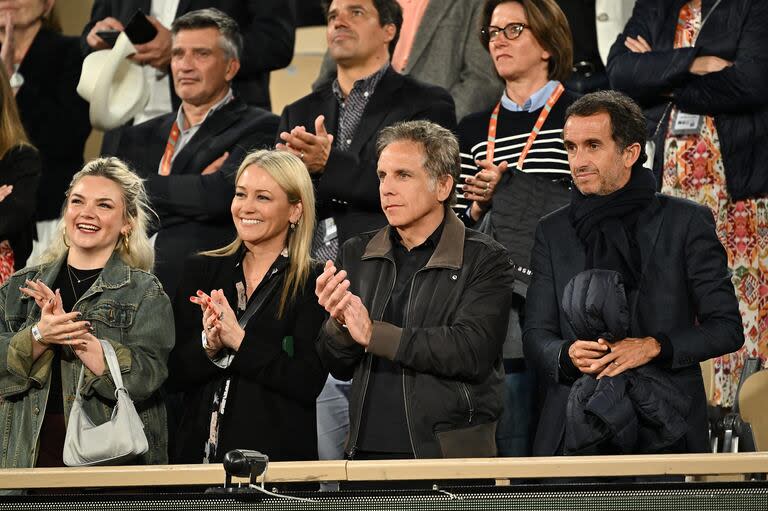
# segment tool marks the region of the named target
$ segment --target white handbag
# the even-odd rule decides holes
[[[148,451],[148,443],[141,420],[129,395],[123,384],[121,373],[115,351],[109,342],[100,340],[111,377],[116,387],[115,396],[117,401],[110,420],[95,427],[83,408],[83,400],[80,391],[84,378],[84,366],[80,371],[75,400],[70,411],[63,451],[63,461],[68,466],[109,465],[120,464]]]

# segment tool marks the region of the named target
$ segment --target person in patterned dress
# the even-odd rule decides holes
[[[621,38],[613,46],[607,63],[612,86],[632,96],[644,106],[655,145],[654,168],[663,193],[694,200],[709,207],[715,216],[718,235],[726,250],[743,322],[746,342],[740,351],[714,359],[715,381],[713,399],[716,404],[728,406],[733,404],[743,363],[747,357],[759,357],[765,365],[768,354],[768,174],[764,168],[768,153],[765,140],[768,123],[768,98],[762,89],[768,78],[768,55],[764,52],[768,41],[768,2],[753,0],[720,1],[716,0],[639,0]]]

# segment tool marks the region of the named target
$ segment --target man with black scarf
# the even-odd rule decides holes
[[[743,343],[741,320],[723,248],[718,239],[711,211],[695,203],[655,193],[657,179],[644,167],[645,121],[641,110],[632,100],[615,91],[602,91],[581,97],[566,112],[564,140],[575,185],[569,205],[543,218],[538,225],[532,256],[533,277],[528,292],[523,339],[526,358],[536,367],[545,388],[542,410],[533,450],[535,455],[561,454],[567,403],[572,383],[586,373],[597,378],[612,377],[649,363],[666,370],[680,392],[691,398],[687,435],[672,449],[681,452],[706,452],[707,446],[706,398],[698,362],[737,350]],[[566,284],[579,272],[595,268],[621,272],[630,310],[629,336],[622,340],[578,339],[563,313],[561,301]]]

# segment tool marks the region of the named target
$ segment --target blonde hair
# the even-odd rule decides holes
[[[133,268],[151,271],[154,264],[154,251],[148,239],[147,232],[150,222],[150,215],[157,217],[150,207],[143,180],[118,158],[109,157],[95,159],[87,162],[81,170],[74,175],[65,194],[66,198],[62,211],[62,215],[57,228],[60,235],[55,237],[41,258],[41,263],[49,263],[57,260],[67,252],[68,248],[65,242],[65,223],[63,217],[73,188],[83,177],[104,177],[116,183],[121,189],[124,205],[124,219],[130,224],[131,228],[127,236],[121,235],[116,245],[115,249],[124,263]]]
[[[278,318],[282,317],[287,304],[294,299],[307,280],[312,262],[310,254],[315,222],[315,205],[314,190],[307,168],[299,158],[287,152],[271,150],[258,150],[247,155],[238,169],[235,180],[236,184],[245,170],[249,167],[255,165],[267,172],[287,195],[290,204],[302,203],[302,216],[296,225],[296,229],[289,230],[287,242],[289,265],[281,295],[278,312]],[[238,234],[233,242],[222,248],[200,253],[203,255],[219,257],[232,255],[238,252],[242,246],[242,241]]]
[[[21,122],[13,92],[10,86],[8,76],[4,66],[0,65],[0,107],[2,110],[0,112],[0,158],[4,157],[7,152],[12,148],[19,145],[30,145],[27,135]]]

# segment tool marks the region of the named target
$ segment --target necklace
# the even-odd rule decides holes
[[[74,278],[75,282],[76,280],[78,284],[85,281],[96,278],[101,273],[102,269],[94,270],[97,272],[93,274],[82,278],[79,278],[72,267],[68,263],[67,267],[70,279]]]
[[[79,278],[72,267],[67,263],[67,271],[73,294],[76,303],[78,301],[83,292],[79,293],[77,289],[83,287],[81,284],[95,278],[99,276],[102,270],[103,269],[98,269],[94,274],[81,278]],[[77,282],[77,286],[75,285],[75,281]]]

